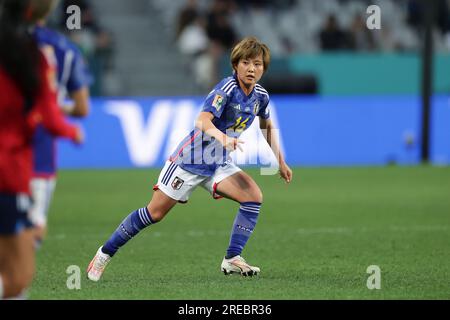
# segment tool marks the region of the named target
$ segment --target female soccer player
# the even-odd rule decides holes
[[[30,181],[33,167],[32,139],[33,131],[40,122],[53,134],[69,138],[76,142],[81,142],[82,138],[81,132],[75,127],[65,123],[57,105],[54,77],[54,70],[39,50],[37,44],[29,33],[26,18],[30,13],[29,0],[2,0],[0,4],[0,163],[0,298],[9,298],[18,296],[31,283],[34,271],[34,246],[30,222],[27,217],[30,206]]]
[[[148,205],[133,212],[125,218],[106,243],[100,247],[88,267],[88,278],[94,281],[99,281],[106,266],[117,251],[121,247],[143,229],[162,220],[177,202],[187,202],[189,196],[197,186],[201,186],[209,191],[214,198],[223,197],[236,201],[240,206],[233,225],[229,246],[221,265],[221,270],[226,274],[236,273],[246,276],[256,275],[261,271],[258,267],[250,265],[241,257],[241,253],[255,227],[263,199],[261,191],[253,179],[229,160],[229,153],[241,147],[242,141],[238,139],[241,133],[251,125],[257,115],[259,116],[261,129],[266,132],[265,136],[279,162],[279,174],[289,184],[292,178],[292,171],[285,162],[274,135],[274,128],[270,119],[269,96],[266,90],[257,83],[270,65],[270,52],[267,46],[254,37],[244,39],[233,48],[231,55],[231,64],[234,70],[233,76],[223,79],[206,98],[202,111],[197,119],[195,128],[181,143],[166,163],[158,179],[152,199]]]

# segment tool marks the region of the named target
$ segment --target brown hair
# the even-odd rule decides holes
[[[35,23],[43,19],[46,19],[53,9],[57,6],[58,0],[30,0],[30,16],[29,18],[31,23]]]
[[[267,45],[258,40],[256,37],[246,37],[237,44],[233,49],[230,58],[231,65],[234,71],[238,64],[241,59],[245,59],[254,58],[261,54],[262,54],[264,67],[264,72],[268,69],[270,62],[271,57],[270,56],[270,50]]]
[[[32,36],[28,31],[29,24],[24,20],[29,7],[29,0],[0,0],[0,67],[14,82],[20,90],[27,102],[25,108],[26,112],[30,111],[33,101],[39,92],[41,84],[40,69],[40,53],[36,42]]]

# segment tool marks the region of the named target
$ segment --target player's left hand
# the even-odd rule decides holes
[[[285,183],[290,183],[292,179],[292,171],[287,164],[283,164],[281,165],[280,166],[279,173],[281,178],[282,178],[287,182]]]

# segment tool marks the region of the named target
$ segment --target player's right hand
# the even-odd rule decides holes
[[[242,144],[246,143],[245,142],[236,138],[232,138],[227,136],[225,140],[225,144],[223,146],[226,150],[230,151],[234,151],[237,149],[239,149],[241,151],[243,151]]]

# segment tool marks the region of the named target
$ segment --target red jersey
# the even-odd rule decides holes
[[[16,194],[21,193],[30,193],[29,185],[32,174],[33,164],[32,143],[33,131],[40,122],[54,135],[74,139],[77,133],[76,128],[66,122],[57,104],[55,73],[54,67],[42,56],[41,63],[41,89],[30,112],[25,115],[25,100],[19,89],[0,66],[0,193]]]

